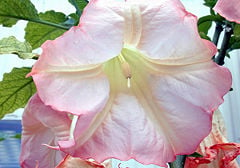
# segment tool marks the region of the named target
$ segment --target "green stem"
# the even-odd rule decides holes
[[[199,18],[198,25],[198,26],[202,24],[203,23],[204,23],[208,21],[212,21],[221,22],[222,21],[222,17],[217,15],[207,15],[209,16],[205,16],[200,19]]]
[[[220,65],[224,65],[224,61],[227,51],[230,40],[231,37],[233,33],[233,29],[231,25],[228,24],[227,26],[226,24],[225,31],[224,35],[223,40],[220,51],[218,55],[215,59],[215,62]]]
[[[54,27],[65,30],[69,30],[70,27],[65,26],[50,22],[43,20],[41,20],[37,18],[25,18],[20,16],[16,16],[8,15],[0,14],[0,16],[1,16],[5,17],[19,20],[23,20],[37,23],[46,25]]]
[[[76,0],[72,0],[72,3],[76,10],[77,15],[80,16],[81,16],[82,11],[80,9],[77,4]]]

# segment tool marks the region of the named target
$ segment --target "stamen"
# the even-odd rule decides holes
[[[79,116],[75,115],[73,115],[72,124],[71,122],[70,132],[69,139],[74,139],[74,132],[78,119]]]
[[[131,81],[130,80],[132,76],[131,71],[130,65],[128,63],[125,59],[123,55],[122,56],[122,52],[118,57],[121,63],[123,74],[126,78],[127,80],[127,87],[130,88],[131,86]]]
[[[122,65],[122,69],[123,73],[126,78],[127,79],[132,77],[131,72],[130,66],[127,62],[123,62]]]
[[[131,70],[129,64],[127,62],[123,62],[122,65],[122,67],[123,73],[127,80],[127,87],[130,88],[131,87],[131,83],[130,80],[132,76],[131,74]]]

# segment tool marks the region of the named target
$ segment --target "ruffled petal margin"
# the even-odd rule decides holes
[[[61,36],[54,40],[45,42],[42,46],[43,52],[34,66],[31,74],[38,73],[44,71],[53,71],[57,68],[61,67],[61,70],[66,69],[73,67],[78,67],[81,65],[92,65],[102,63],[114,57],[119,54],[123,46],[124,19],[121,15],[123,10],[122,5],[117,2],[112,3],[107,0],[103,1],[99,0],[91,0],[84,10],[81,16],[80,21],[80,25],[73,27]]]
[[[54,146],[58,145],[58,140],[67,140],[69,137],[69,132],[71,121],[66,113],[60,113],[43,104],[38,95],[34,95],[29,102],[24,112],[22,122],[23,129],[22,136],[22,141],[20,159],[20,163],[22,168],[35,168],[33,167],[41,168],[54,167],[62,160],[65,155],[59,151],[51,149],[43,145],[45,143]]]
[[[124,19],[122,15],[123,11],[123,3],[118,2],[110,3],[108,1],[92,0],[85,9],[81,17],[79,25],[71,28],[71,29],[55,40],[45,42],[42,46],[43,51],[37,62],[33,67],[32,72],[27,76],[32,76],[36,85],[41,100],[46,104],[59,111],[67,111],[72,113],[78,115],[98,109],[100,110],[108,98],[109,88],[107,78],[102,74],[100,74],[101,63],[105,62],[118,55],[123,47]],[[91,77],[100,78],[98,79],[87,79]],[[91,75],[87,76],[88,72]]]
[[[103,110],[94,117],[88,129],[84,130],[80,127],[82,122],[77,123],[74,141],[68,141],[59,143],[61,150],[83,159],[87,159],[92,158],[100,163],[105,160],[111,158],[116,158],[120,160],[125,160],[134,159],[144,164],[155,164],[161,166],[166,166],[166,163],[174,160],[176,155],[193,153],[197,148],[199,144],[209,133],[211,129],[211,119],[213,111],[223,102],[223,97],[229,90],[231,86],[231,74],[226,68],[220,67],[211,61],[197,64],[178,66],[160,65],[152,60],[148,60],[131,51],[124,50],[122,54],[127,55],[126,59],[130,65],[139,65],[137,66],[132,66],[132,71],[131,88],[127,90],[120,88],[114,88],[111,90],[110,97]],[[79,118],[91,118],[91,114],[84,114]]]
[[[136,47],[151,59],[159,60],[160,64],[175,64],[173,65],[182,64],[188,64],[210,60],[217,50],[215,46],[210,42],[206,40],[201,39],[198,32],[197,23],[197,18],[192,13],[187,12],[179,0],[165,0],[161,1],[157,0],[151,0],[149,1],[141,1],[140,5],[140,15],[142,22],[142,26],[141,37]]]

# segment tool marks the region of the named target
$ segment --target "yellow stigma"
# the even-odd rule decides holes
[[[131,69],[129,63],[127,62],[122,54],[121,53],[118,57],[121,63],[123,75],[126,77],[127,81],[127,87],[130,88],[131,86],[131,81],[130,80],[132,76],[131,71]]]

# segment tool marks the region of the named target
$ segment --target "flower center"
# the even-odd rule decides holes
[[[119,54],[118,58],[121,64],[123,74],[127,80],[127,85],[129,89],[131,86],[131,82],[130,80],[132,76],[131,71],[130,65],[129,64],[125,59],[122,52],[121,54],[120,52],[120,56]]]
[[[110,84],[111,90],[116,90],[129,91],[128,89],[133,87],[137,81],[141,82],[145,74],[144,67],[145,66],[143,62],[145,62],[144,55],[136,49],[133,47],[126,45],[125,45],[121,52],[115,57],[113,59],[109,60],[103,64],[103,70],[108,77]]]

